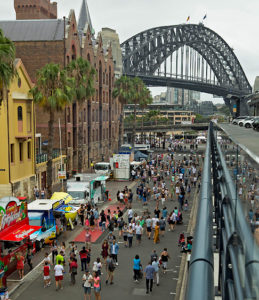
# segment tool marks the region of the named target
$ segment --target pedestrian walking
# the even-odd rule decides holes
[[[84,246],[81,251],[79,253],[80,258],[81,262],[81,271],[86,271],[87,269],[87,262],[88,252]]]
[[[164,249],[160,256],[161,258],[162,265],[163,271],[164,275],[165,274],[167,267],[168,260],[170,257],[167,251],[167,248],[164,248]]]
[[[48,287],[49,285],[50,287],[50,266],[46,260],[43,268],[43,274],[44,284],[44,288]]]
[[[33,268],[32,261],[33,255],[32,250],[33,249],[29,248],[26,256],[27,262],[30,268],[31,271]]]
[[[144,273],[146,280],[146,294],[149,294],[147,293],[152,292],[154,276],[155,272],[155,270],[151,263],[152,262],[149,262],[145,269]]]
[[[72,258],[72,259],[69,265],[69,268],[71,276],[71,285],[75,285],[76,281],[75,279],[77,274],[77,270],[78,266],[75,258]]]
[[[21,280],[23,278],[24,274],[24,257],[20,254],[22,253],[18,253],[16,256],[17,263],[16,267],[18,271],[19,275],[19,279]]]
[[[118,264],[118,255],[119,247],[115,240],[114,239],[110,248],[110,253],[112,257],[116,263],[117,266]]]
[[[148,239],[150,239],[152,230],[152,218],[151,220],[150,216],[148,216],[145,222],[146,222],[146,232]]]
[[[86,249],[91,249],[91,234],[88,227],[87,229],[86,227],[85,239],[85,243]]]
[[[84,295],[84,300],[91,300],[91,285],[93,281],[93,277],[88,270],[86,270],[84,275],[83,276],[82,281],[83,279]]]
[[[159,265],[160,267],[159,262],[157,257],[155,257],[152,263],[152,267],[153,266],[155,270],[156,280],[156,285],[159,286]]]
[[[102,250],[101,254],[103,258],[105,264],[106,264],[106,260],[108,256],[109,246],[107,240],[105,239],[102,245]]]
[[[63,265],[62,265],[60,260],[58,260],[58,262],[54,268],[55,275],[56,287],[56,291],[59,291],[57,290],[62,289],[62,283],[64,270]]]
[[[139,256],[140,255],[136,255],[134,259],[133,260],[133,266],[134,278],[135,282],[138,282],[140,278],[141,266],[141,262]]]
[[[106,284],[108,284],[109,280],[111,285],[113,284],[114,272],[116,267],[115,266],[115,262],[111,254],[108,257],[106,263],[107,261],[107,273]]]
[[[136,227],[135,225],[135,229],[137,244],[140,245],[141,241],[141,239],[143,231],[141,224],[140,226],[140,221],[138,221]]]
[[[95,300],[101,300],[101,294],[100,296],[101,289],[101,285],[100,278],[98,274],[98,272],[94,272],[93,280],[94,284],[94,288]]]
[[[154,234],[153,241],[154,239],[154,244],[158,244],[156,243],[160,242],[159,233],[159,222],[157,222],[154,230]]]
[[[133,231],[134,231],[132,227],[132,223],[131,225],[130,223],[127,231],[128,245],[129,249],[130,248],[132,247],[133,235]]]

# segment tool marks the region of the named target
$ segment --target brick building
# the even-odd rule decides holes
[[[18,19],[24,18],[24,20],[8,21],[0,21],[0,26],[7,37],[14,41],[16,48],[16,56],[22,59],[32,80],[35,81],[37,70],[51,62],[65,66],[72,60],[81,56],[89,61],[96,70],[95,96],[87,100],[80,111],[76,101],[65,109],[64,113],[56,114],[56,119],[54,137],[55,142],[54,147],[59,149],[59,142],[58,119],[60,118],[62,130],[62,139],[63,153],[67,153],[67,172],[77,171],[78,149],[78,131],[83,120],[84,152],[83,170],[89,169],[91,161],[107,160],[109,156],[117,150],[119,141],[119,117],[121,113],[121,106],[117,99],[112,99],[112,91],[114,83],[114,65],[111,47],[104,47],[100,33],[95,39],[88,8],[84,0],[82,6],[78,24],[73,10],[70,11],[69,17],[64,20],[54,18],[53,6],[55,2],[51,4],[49,0],[15,0],[15,7]],[[48,115],[37,106],[36,111],[36,131],[41,134],[43,144],[47,144]],[[25,10],[27,5],[32,5],[28,9],[27,16],[34,19],[25,20],[26,14]],[[31,16],[34,7],[35,15]]]

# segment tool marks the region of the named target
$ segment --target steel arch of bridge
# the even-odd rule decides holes
[[[143,79],[146,84],[154,86],[169,86],[199,91],[213,94],[225,97],[230,94],[240,97],[251,93],[252,89],[239,61],[230,46],[216,33],[202,24],[185,24],[181,25],[165,26],[150,29],[137,34],[125,41],[121,45],[123,56],[123,71],[125,75],[132,76],[137,76]],[[193,49],[200,54],[210,67],[217,79],[217,83],[210,82],[207,78],[203,79],[185,77],[181,75],[175,77],[165,74],[155,74],[156,70],[164,63],[169,56],[183,46],[187,46]]]

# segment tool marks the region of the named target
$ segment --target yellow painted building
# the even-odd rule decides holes
[[[1,145],[0,150],[0,198],[8,195],[32,197],[35,184],[35,126],[34,105],[29,91],[33,85],[20,58],[15,60],[15,65],[18,75],[13,80],[9,87],[8,94],[5,91],[0,107],[0,141]]]

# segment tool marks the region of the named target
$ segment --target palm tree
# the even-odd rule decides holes
[[[118,98],[119,101],[122,107],[122,112],[123,110],[123,106],[129,102],[132,96],[132,81],[129,77],[125,76],[123,76],[116,80],[116,81],[114,85],[113,93],[112,94],[113,98]],[[121,111],[120,117],[119,132],[119,147],[121,143],[122,129],[122,120],[123,116]]]
[[[52,194],[52,158],[53,148],[54,126],[55,113],[63,110],[65,106],[71,103],[74,95],[73,84],[73,80],[67,77],[67,73],[66,70],[62,70],[58,64],[51,63],[46,65],[41,69],[37,72],[37,78],[35,86],[31,91],[35,103],[42,107],[45,111],[49,113],[48,132],[47,162],[47,195],[49,198]]]
[[[142,89],[141,98],[139,104],[139,106],[142,111],[141,126],[141,143],[143,143],[144,129],[144,109],[145,109],[152,103],[153,99],[151,95],[150,90],[146,87],[144,87],[143,91]]]
[[[0,28],[0,106],[3,99],[4,89],[8,87],[11,81],[16,74],[17,76],[16,70],[14,66],[15,54],[15,47],[12,41],[5,37],[2,30]]]
[[[132,104],[134,104],[134,116],[133,131],[132,135],[133,151],[133,153],[135,149],[135,145],[136,127],[136,123],[137,107],[140,103],[140,102],[143,97],[143,91],[145,88],[144,82],[140,79],[140,78],[136,77],[132,79],[132,91],[130,95],[129,103]]]
[[[91,66],[90,62],[80,57],[76,60],[71,61],[71,62],[67,67],[68,73],[74,80],[74,89],[76,97],[76,101],[79,103],[79,110],[81,113],[81,122],[80,127],[78,134],[78,172],[81,173],[83,168],[83,155],[84,151],[83,146],[84,122],[83,109],[83,105],[86,101],[86,99],[92,97],[95,93],[94,82],[96,73],[95,69]]]

